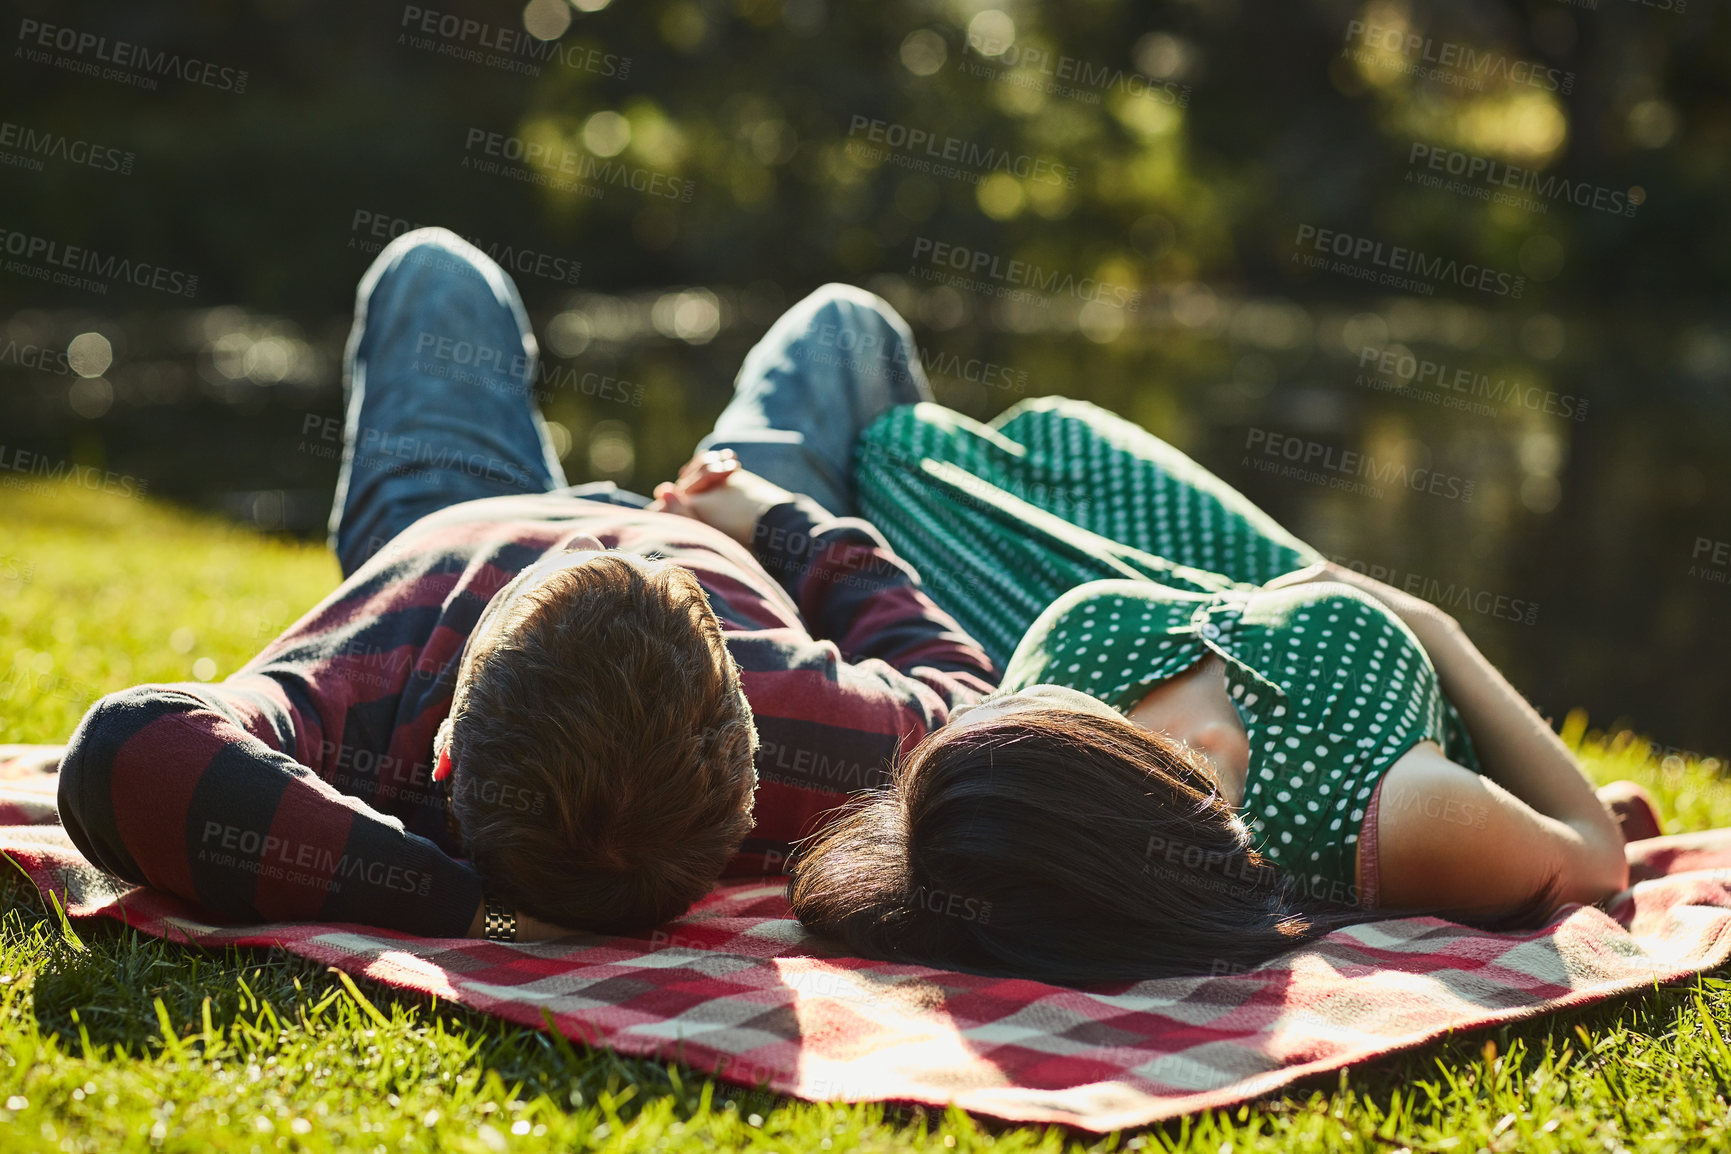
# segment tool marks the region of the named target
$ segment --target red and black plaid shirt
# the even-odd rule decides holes
[[[802,497],[765,515],[754,551],[689,518],[555,495],[469,501],[415,523],[241,670],[219,684],[151,685],[111,694],[95,704],[80,724],[62,763],[60,811],[70,835],[91,861],[123,877],[173,892],[237,920],[354,922],[430,936],[463,936],[480,901],[481,883],[447,826],[444,787],[431,781],[433,735],[450,710],[459,656],[486,603],[518,573],[584,532],[619,550],[663,557],[693,570],[707,592],[742,674],[760,738],[755,828],[728,873],[779,873],[791,842],[810,833],[852,790],[882,782],[892,755],[946,720],[951,708],[989,693],[998,675],[981,648],[923,593],[916,575],[865,521],[834,518]]]

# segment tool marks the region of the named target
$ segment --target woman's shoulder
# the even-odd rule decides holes
[[[1352,683],[1360,694],[1376,691],[1394,697],[1424,696],[1436,688],[1434,669],[1419,640],[1393,610],[1368,593],[1341,582],[1317,581],[1257,591],[1246,594],[1229,643],[1242,661],[1278,686],[1302,689],[1324,680],[1339,687]],[[1325,701],[1329,695],[1303,691],[1296,695]]]
[[[1262,616],[1276,618],[1317,605],[1363,607],[1393,618],[1393,612],[1368,593],[1342,581],[1319,579],[1290,584],[1265,586],[1254,591],[1248,599],[1253,611]]]
[[[1244,597],[1242,619],[1245,624],[1267,628],[1305,632],[1315,626],[1319,637],[1343,637],[1355,642],[1366,632],[1416,645],[1416,639],[1394,611],[1370,594],[1343,582],[1319,580],[1252,591]]]

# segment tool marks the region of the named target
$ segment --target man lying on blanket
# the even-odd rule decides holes
[[[833,285],[796,306],[751,353],[711,444],[737,436],[785,459],[779,477],[806,476],[803,495],[735,474],[711,526],[605,484],[567,488],[530,395],[536,348],[513,284],[496,264],[451,233],[428,228],[391,243],[362,280],[346,362],[345,457],[332,519],[344,583],[224,683],[143,686],[103,697],[81,722],[62,761],[59,810],[69,834],[88,859],[122,877],[176,893],[232,919],[355,922],[427,936],[547,937],[568,929],[640,929],[678,915],[724,874],[778,873],[790,846],[851,791],[879,781],[890,756],[993,688],[997,673],[983,651],[921,591],[917,578],[868,523],[846,517],[852,437],[877,411],[929,395],[918,363],[879,373],[855,358],[823,355],[836,336],[888,348],[895,318],[866,293]],[[771,405],[826,405],[835,444],[778,443]],[[682,477],[691,500],[735,465],[714,454]],[[769,384],[793,371],[807,380],[788,402]]]

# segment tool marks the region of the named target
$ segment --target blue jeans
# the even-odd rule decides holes
[[[736,381],[734,396],[698,449],[733,448],[746,468],[792,491],[808,495],[835,515],[857,515],[853,462],[859,433],[890,408],[933,399],[909,326],[885,301],[859,288],[831,283],[813,292],[784,314],[747,355]]]
[[[538,349],[511,278],[486,255],[445,229],[427,228],[406,234],[385,247],[361,281],[345,361],[346,415],[344,457],[331,519],[331,544],[347,577],[410,523],[439,509],[476,498],[554,492],[642,507],[648,500],[606,482],[569,488],[532,398]],[[807,493],[836,514],[853,513],[852,458],[857,433],[889,407],[931,396],[906,324],[880,299],[848,285],[821,288],[784,315],[745,359],[732,400],[701,447],[732,447],[749,468],[794,491]]]

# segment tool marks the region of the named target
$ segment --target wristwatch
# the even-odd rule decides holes
[[[484,899],[484,915],[483,926],[485,939],[494,941],[513,942],[517,940],[517,917],[514,909],[509,905],[488,894]]]

